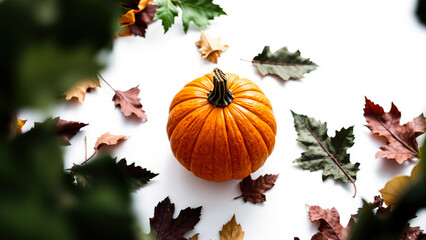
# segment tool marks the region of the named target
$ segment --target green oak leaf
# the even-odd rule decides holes
[[[189,25],[191,21],[199,27],[204,28],[210,25],[208,21],[213,19],[221,15],[227,15],[220,6],[213,3],[212,0],[174,0],[177,4],[182,10],[182,20],[185,33],[187,32]]]
[[[178,14],[178,10],[174,3],[170,0],[159,0],[153,3],[153,4],[158,6],[157,11],[156,9],[155,15],[153,20],[161,19],[165,34],[174,23],[174,18],[179,15]]]
[[[299,50],[293,53],[288,51],[287,47],[283,47],[273,53],[270,50],[270,46],[265,46],[262,52],[252,59],[252,64],[257,67],[258,71],[263,75],[273,74],[277,75],[284,80],[297,79],[303,78],[305,73],[309,73],[317,68],[317,65],[308,58],[302,58]]]
[[[339,131],[336,131],[336,135],[332,138],[327,135],[327,126],[326,124],[304,115],[297,114],[292,111],[296,130],[298,134],[297,140],[307,147],[307,151],[303,152],[301,157],[293,161],[306,170],[314,171],[322,169],[323,171],[322,179],[324,180],[331,176],[336,180],[345,183],[353,182],[356,178],[356,174],[359,170],[359,163],[354,164],[350,162],[350,156],[346,151],[354,145],[353,125],[347,129],[343,128]]]

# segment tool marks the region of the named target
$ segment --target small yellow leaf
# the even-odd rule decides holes
[[[72,99],[73,98],[77,98],[78,101],[82,104],[84,101],[87,90],[92,88],[101,87],[98,79],[89,79],[91,80],[86,80],[78,83],[71,88],[70,90],[65,93],[66,97],[65,99],[68,101]]]
[[[19,134],[23,133],[22,132],[22,128],[25,124],[27,120],[18,119],[17,122],[17,127],[16,132]]]
[[[234,214],[231,220],[223,226],[222,231],[219,232],[220,236],[220,240],[243,240],[244,234],[244,233],[240,224],[237,224],[235,217],[235,214]]]
[[[221,51],[225,51],[230,47],[220,42],[220,37],[218,38],[213,38],[206,34],[201,29],[201,33],[200,40],[195,43],[196,46],[199,47],[199,51],[201,54],[201,58],[206,58],[210,61],[214,63],[217,63],[218,57],[220,57],[220,55]]]
[[[198,240],[198,237],[199,233],[196,234],[187,240]]]
[[[395,208],[398,203],[399,198],[410,184],[412,180],[410,176],[402,175],[397,175],[387,182],[384,188],[378,191],[381,193],[386,205],[391,207],[392,211]]]

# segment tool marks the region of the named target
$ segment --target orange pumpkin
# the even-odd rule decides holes
[[[167,127],[167,131],[173,154],[183,166],[197,176],[206,180],[219,182],[246,177],[261,167],[274,148],[276,131],[276,123],[270,102],[256,84],[249,80],[230,73],[224,74],[221,70],[216,68],[212,74],[207,74],[188,83],[174,98],[170,106]]]

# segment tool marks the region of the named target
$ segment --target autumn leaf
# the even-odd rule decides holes
[[[161,19],[165,32],[174,24],[174,18],[178,15],[178,11],[177,7],[180,7],[182,11],[182,20],[185,34],[188,30],[190,22],[192,22],[196,25],[201,28],[205,28],[209,25],[209,21],[221,15],[227,15],[220,6],[213,3],[212,0],[160,0],[153,3],[159,6],[155,14],[154,20]]]
[[[243,240],[244,235],[244,231],[242,231],[242,228],[240,224],[237,224],[235,217],[235,214],[234,214],[231,220],[222,227],[222,231],[219,232],[220,236],[220,240]]]
[[[273,74],[277,75],[284,80],[297,79],[303,78],[305,73],[309,73],[317,68],[317,65],[308,58],[302,58],[299,50],[293,53],[288,51],[287,47],[283,47],[272,54],[269,46],[265,46],[262,52],[252,59],[252,64],[257,67],[258,71],[263,75]]]
[[[395,159],[400,164],[407,160],[415,158],[419,158],[419,152],[416,138],[426,131],[426,122],[423,114],[421,114],[410,122],[400,126],[401,113],[393,103],[391,105],[391,110],[386,113],[381,106],[375,104],[367,98],[365,97],[366,101],[364,111],[364,115],[368,124],[366,126],[370,129],[372,133],[386,138],[387,144],[380,147],[381,151],[376,153],[376,158],[380,158]]]
[[[150,219],[150,225],[151,229],[149,234],[143,234],[142,239],[150,240],[153,239],[171,239],[169,240],[177,239],[181,240],[188,231],[193,230],[195,225],[197,224],[200,219],[201,211],[201,206],[197,208],[191,208],[189,207],[181,211],[176,219],[172,218],[175,210],[175,205],[171,203],[169,197],[166,197],[164,200],[158,203],[154,210],[154,217]]]
[[[423,231],[419,226],[415,227],[411,227],[408,223],[404,230],[403,234],[401,236],[401,240],[420,240],[420,239],[424,240],[424,239],[426,236],[423,236]]]
[[[244,202],[250,201],[251,202],[256,204],[257,203],[261,203],[266,201],[266,197],[263,193],[267,190],[271,189],[275,184],[274,184],[279,174],[275,175],[271,174],[267,174],[263,176],[260,176],[255,180],[252,179],[250,175],[243,179],[240,183],[240,188],[242,192],[242,195],[238,197],[234,198],[235,199],[242,197],[243,197]]]
[[[145,168],[143,168],[139,166],[135,166],[135,162],[130,165],[127,164],[126,159],[121,159],[117,164],[119,168],[124,174],[129,183],[130,187],[134,190],[136,190],[142,187],[150,181],[150,180],[158,175],[157,173],[153,173]]]
[[[76,98],[80,103],[81,105],[84,101],[86,92],[90,89],[98,87],[102,87],[101,86],[98,79],[92,79],[88,80],[82,81],[73,86],[72,88],[65,93],[66,97],[65,99],[68,101],[72,99],[72,98]]]
[[[354,187],[354,198],[356,194],[356,185],[355,187],[356,174],[359,170],[359,163],[354,164],[350,162],[350,155],[346,152],[354,143],[353,126],[346,129],[344,128],[336,132],[335,136],[331,138],[327,135],[327,126],[326,124],[304,115],[297,114],[292,111],[296,130],[298,134],[297,140],[308,148],[302,155],[302,156],[294,161],[296,163],[301,167],[306,170],[314,171],[323,169],[323,173],[322,175],[323,181],[330,176],[336,180],[345,183],[352,183]]]
[[[206,58],[210,61],[214,63],[217,63],[218,57],[220,57],[220,55],[221,51],[225,51],[230,47],[220,42],[220,37],[216,38],[213,38],[205,33],[202,29],[201,32],[200,40],[195,43],[196,46],[199,47],[199,51],[201,54],[201,58]]]
[[[64,143],[66,145],[70,145],[70,144],[69,140],[79,132],[81,128],[86,126],[89,124],[73,121],[69,121],[57,118],[57,126],[56,133]]]
[[[127,136],[123,135],[113,135],[108,132],[100,136],[97,140],[94,147],[95,151],[98,151],[102,146],[107,145],[114,145],[118,144],[119,141],[127,138]]]
[[[135,23],[131,25],[128,26],[129,30],[131,34],[140,36],[145,37],[146,30],[148,26],[149,23],[153,20],[156,10],[158,6],[150,4],[148,4],[145,9],[135,15]]]
[[[338,212],[334,207],[330,210],[331,209],[323,209],[318,206],[311,206],[307,205],[308,209],[309,218],[311,222],[320,221],[320,226],[318,227],[319,233],[315,234],[312,238],[317,240],[321,239],[330,240],[338,240],[349,239],[350,230],[353,222],[351,218],[347,226],[348,227],[343,227],[340,222],[340,216]]]
[[[114,89],[101,75],[100,77],[115,93],[115,94],[112,99],[114,101],[115,105],[120,107],[120,111],[122,112],[125,117],[129,117],[133,114],[138,118],[143,121],[147,121],[147,116],[142,108],[142,104],[140,103],[140,99],[138,95],[140,91],[138,87],[138,86],[132,88],[124,92],[119,90]]]
[[[21,134],[22,132],[22,128],[25,124],[27,121],[28,120],[17,119],[16,132],[17,134]]]
[[[189,240],[198,240],[199,233],[198,235],[198,233],[188,239]]]

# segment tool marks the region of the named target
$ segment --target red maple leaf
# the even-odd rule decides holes
[[[267,174],[263,176],[259,176],[257,179],[253,180],[250,175],[243,179],[240,183],[240,188],[242,192],[242,195],[238,197],[234,198],[235,199],[242,197],[243,197],[244,202],[250,201],[251,202],[256,204],[257,203],[261,203],[266,201],[266,197],[263,193],[267,190],[271,189],[275,184],[274,184],[279,174],[275,175],[271,174]]]
[[[395,159],[400,164],[407,160],[419,157],[418,145],[416,139],[419,135],[423,134],[426,130],[426,123],[423,114],[421,114],[410,122],[400,126],[401,113],[393,103],[389,112],[384,112],[382,107],[365,98],[366,100],[364,111],[364,115],[368,123],[366,126],[374,133],[386,138],[387,144],[380,147],[381,151],[376,153],[376,158],[382,158]]]

